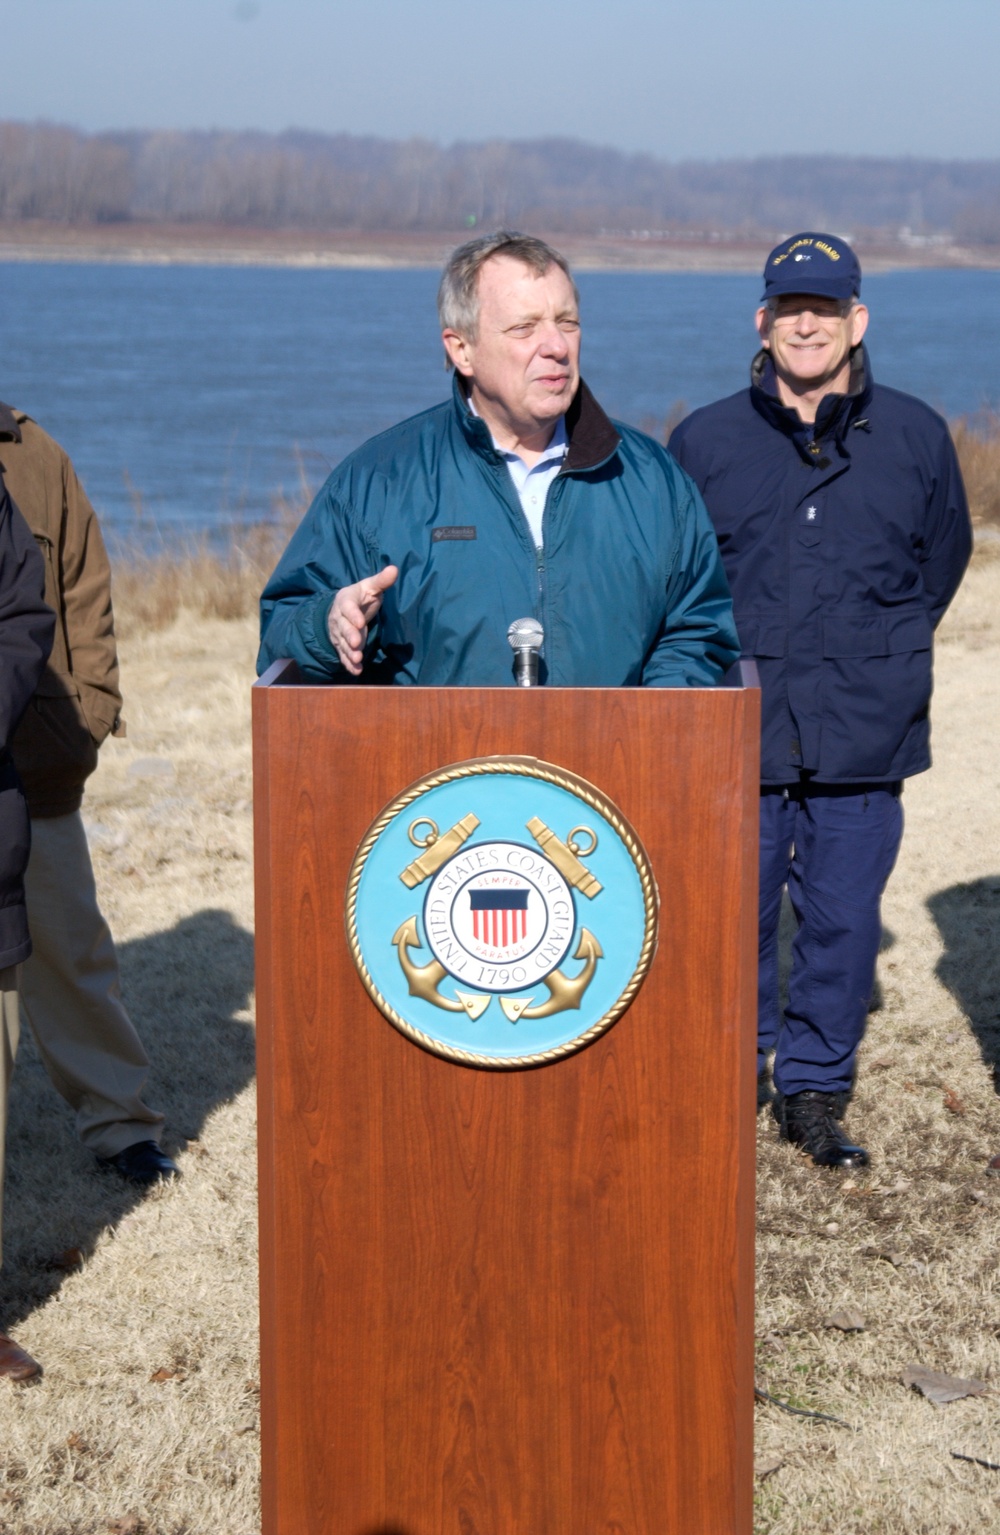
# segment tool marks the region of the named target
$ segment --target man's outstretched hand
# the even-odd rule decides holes
[[[360,675],[363,663],[363,655],[369,627],[381,608],[384,593],[397,579],[398,567],[389,565],[376,575],[342,588],[337,592],[327,618],[329,636],[345,669],[353,675]]]

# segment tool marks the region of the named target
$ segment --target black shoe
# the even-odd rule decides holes
[[[779,1095],[775,1107],[782,1138],[805,1149],[817,1165],[861,1169],[869,1164],[869,1156],[863,1148],[847,1140],[838,1121],[838,1112],[843,1113],[842,1095],[807,1090],[786,1097]]]
[[[773,1102],[774,1097],[769,1068],[765,1065],[757,1074],[757,1096],[756,1101],[758,1113]]]
[[[161,1150],[157,1143],[151,1140],[144,1140],[132,1144],[111,1158],[98,1158],[99,1164],[104,1167],[112,1168],[129,1181],[142,1185],[152,1185],[159,1181],[180,1176],[180,1170],[175,1162]]]

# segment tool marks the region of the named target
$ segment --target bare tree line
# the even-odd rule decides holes
[[[87,135],[59,125],[0,123],[0,218],[83,223],[133,220],[341,230],[442,230],[508,224],[577,232],[649,230],[683,233],[779,231],[812,225],[848,232],[908,229],[917,234],[948,234],[971,242],[1000,243],[1000,161],[944,161],[817,156],[678,163],[563,139],[461,143],[443,147],[426,140],[389,141],[371,137],[304,133],[134,132]]]

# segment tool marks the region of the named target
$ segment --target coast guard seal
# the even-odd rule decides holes
[[[441,769],[409,786],[378,816],[357,850],[348,881],[346,934],[364,987],[384,1015],[409,1038],[440,1055],[467,1064],[508,1068],[554,1061],[590,1042],[619,1018],[640,987],[655,950],[658,899],[649,861],[632,826],[592,784],[535,757],[478,758]]]

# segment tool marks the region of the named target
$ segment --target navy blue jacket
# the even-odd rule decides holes
[[[16,510],[0,476],[0,969],[20,963],[31,954],[22,883],[30,847],[29,819],[24,793],[8,748],[15,728],[32,698],[52,646],[56,615],[44,604],[44,563],[35,542],[20,513]]]
[[[849,392],[825,396],[812,426],[779,402],[770,357],[763,351],[754,359],[751,388],[693,413],[672,433],[670,449],[699,486],[715,527],[730,583],[743,655],[757,658],[762,683],[762,783],[790,784],[806,771],[818,782],[893,782],[928,768],[933,631],[957,589],[971,552],[971,528],[960,470],[945,422],[919,399],[872,383],[867,353],[860,346],[853,354]]]
[[[327,616],[336,590],[395,563],[400,571],[370,632],[362,680],[406,685],[513,686],[513,657],[505,635],[512,620],[535,615],[544,627],[541,680],[560,686],[707,686],[716,683],[738,654],[731,603],[715,537],[699,493],[662,447],[638,431],[612,423],[582,383],[565,418],[569,445],[563,466],[549,488],[543,515],[544,550],[536,548],[505,462],[493,447],[485,422],[471,413],[457,384],[452,398],[365,443],[331,474],[294,536],[262,594],[260,671],[280,657],[291,657],[310,681],[349,682],[327,633]]]

